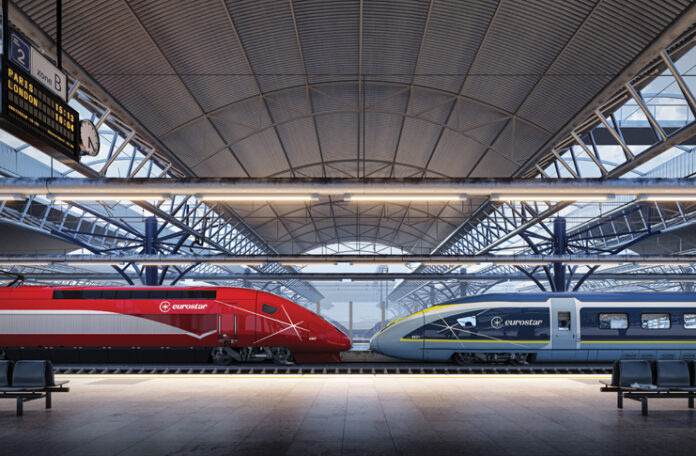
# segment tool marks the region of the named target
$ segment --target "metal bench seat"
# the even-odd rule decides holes
[[[55,381],[52,364],[48,361],[18,361],[14,364],[3,359],[0,363],[0,398],[16,399],[17,403],[16,412],[17,416],[23,415],[23,403],[29,401],[44,398],[47,410],[52,407],[51,394],[57,392],[69,392],[69,388],[63,386],[70,381]]]
[[[692,373],[694,369],[686,361],[678,360],[658,360],[653,364],[645,360],[620,360],[614,363],[611,382],[599,381],[604,385],[600,390],[601,392],[617,392],[617,408],[623,408],[623,398],[630,399],[641,402],[641,415],[648,415],[648,400],[656,398],[676,398],[687,399],[689,408],[694,409],[694,398],[696,394],[696,387]]]

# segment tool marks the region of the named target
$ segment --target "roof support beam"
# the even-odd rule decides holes
[[[243,273],[224,273],[218,274],[194,273],[186,275],[186,279],[201,281],[230,281],[235,280],[255,282],[266,282],[281,281],[293,279],[311,281],[387,281],[398,280],[457,281],[530,281],[529,277],[522,274],[502,274],[498,273],[464,274],[453,273],[439,274],[429,274],[393,273]],[[668,280],[677,282],[696,281],[696,274],[690,273],[679,274],[671,273],[598,273],[588,278],[587,281],[596,281],[613,280],[643,282],[648,281]],[[58,272],[54,273],[21,273],[24,280],[55,281],[85,280],[96,281],[120,280],[124,278],[114,273],[88,272]],[[130,276],[134,281],[139,280],[139,276]],[[543,279],[542,275],[537,278]]]
[[[149,178],[7,178],[0,180],[0,195],[66,195],[83,194],[94,195],[96,199],[126,199],[152,195],[167,197],[174,195],[196,195],[204,200],[215,201],[226,201],[225,197],[243,197],[265,198],[272,202],[276,197],[286,197],[291,194],[300,196],[308,195],[351,197],[368,195],[376,201],[387,201],[392,197],[416,197],[425,195],[462,197],[490,197],[494,195],[505,195],[540,200],[532,197],[540,194],[552,201],[562,197],[564,201],[572,201],[574,196],[581,199],[580,195],[595,195],[600,196],[654,194],[674,195],[676,201],[681,197],[696,197],[696,187],[691,179],[643,178],[611,179],[512,179],[506,178],[484,179],[468,179],[410,178],[394,179],[376,178],[364,179],[296,178],[260,179],[252,178],[193,178],[171,179]],[[655,156],[667,148],[680,137],[696,134],[696,123],[685,129],[678,137],[647,150],[634,159],[644,162],[644,155]]]
[[[273,263],[288,265],[332,265],[336,263],[367,264],[383,265],[420,263],[440,265],[471,265],[485,263],[517,265],[541,265],[556,262],[560,262],[571,265],[615,265],[620,263],[646,265],[690,265],[696,262],[696,255],[663,256],[651,255],[577,255],[573,254],[529,255],[141,255],[119,255],[0,255],[0,266],[11,266],[64,263],[77,264],[104,263],[108,264],[131,263],[142,263],[150,265],[172,265],[196,263],[208,263],[231,266],[238,265],[255,265]]]

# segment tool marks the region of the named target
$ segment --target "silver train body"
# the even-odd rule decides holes
[[[473,362],[604,362],[619,359],[696,359],[696,294],[638,293],[606,293],[600,294],[547,293],[543,294],[495,294],[464,298],[428,308],[391,323],[371,339],[371,350],[388,356],[410,360],[443,362],[453,360],[462,364]]]

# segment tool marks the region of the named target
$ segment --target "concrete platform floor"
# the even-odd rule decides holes
[[[70,393],[54,395],[53,410],[44,410],[42,400],[26,403],[24,417],[15,417],[14,400],[0,400],[0,455],[207,455],[267,455],[400,454],[425,456],[485,454],[581,455],[692,454],[696,444],[696,412],[687,410],[686,400],[663,400],[650,402],[650,416],[641,416],[638,402],[626,401],[624,410],[617,411],[615,394],[600,393],[596,377],[482,377],[354,376],[296,377],[159,377],[118,376],[108,377],[72,376]]]

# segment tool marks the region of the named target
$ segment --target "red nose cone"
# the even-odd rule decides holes
[[[333,345],[337,346],[338,350],[341,351],[349,350],[352,346],[351,342],[348,336],[342,332],[338,331],[330,331],[329,342]]]
[[[342,338],[341,343],[342,350],[348,350],[352,348],[352,344],[350,338],[344,334],[342,332],[341,334]]]

